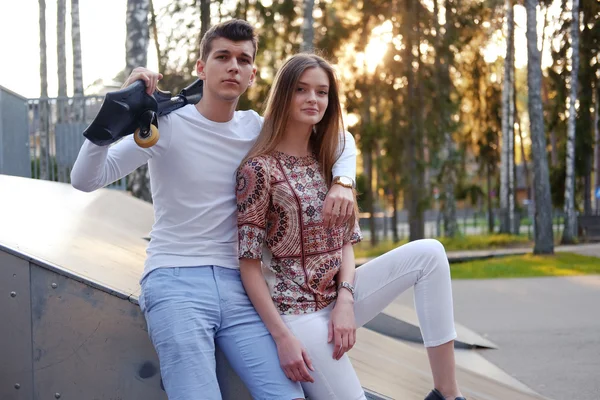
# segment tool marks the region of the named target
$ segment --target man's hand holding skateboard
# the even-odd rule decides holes
[[[124,83],[121,90],[105,94],[105,99],[100,110],[94,120],[84,132],[84,136],[93,143],[100,146],[109,145],[130,134],[134,134],[135,142],[141,147],[145,148],[153,146],[159,140],[158,123],[158,117],[169,113],[188,104],[196,104],[201,99],[203,84],[202,80],[197,80],[174,96],[157,88],[158,81],[163,78],[162,74],[154,72],[142,67],[134,69]]]
[[[144,81],[146,88],[146,93],[151,96],[154,92],[158,90],[157,84],[159,80],[163,78],[162,74],[151,71],[143,67],[138,67],[133,69],[131,73],[122,85],[122,89],[126,88],[135,82],[139,80]]]

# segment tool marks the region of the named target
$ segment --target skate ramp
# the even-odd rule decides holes
[[[166,400],[161,384],[157,357],[148,337],[144,318],[138,307],[139,279],[143,270],[147,240],[153,220],[152,206],[125,193],[106,189],[84,194],[64,184],[0,175],[0,293],[6,294],[0,305],[0,353],[6,356],[0,366],[0,399],[64,398],[69,399],[108,398]],[[366,329],[359,329],[357,343],[350,356],[370,399],[422,399],[432,386],[426,354],[421,346],[400,340]],[[459,365],[459,382],[470,399],[532,399],[539,398],[524,388],[489,373],[494,368],[464,368]],[[247,392],[220,352],[217,350],[217,369],[224,400],[249,400]],[[407,316],[411,311],[396,312],[393,308],[386,310],[392,318]],[[476,365],[473,356],[463,358],[465,365]]]
[[[424,396],[432,386],[432,380],[425,350],[367,329],[359,329],[357,333],[357,343],[350,353],[351,359],[363,386],[394,399],[403,400],[422,400]],[[544,398],[523,387],[515,387],[482,374],[474,372],[457,364],[457,379],[460,384],[463,394],[470,400],[531,400]]]
[[[414,307],[407,306],[396,301],[391,304],[381,313],[364,326],[370,329],[387,336],[408,341],[423,343],[419,322]],[[480,348],[495,349],[498,347],[494,343],[468,328],[455,321],[455,326],[457,337],[455,344],[455,348]]]

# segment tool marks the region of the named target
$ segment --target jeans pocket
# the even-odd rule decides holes
[[[155,290],[155,286],[160,283],[161,277],[165,274],[169,273],[168,268],[159,268],[152,271],[145,277],[141,283],[141,290],[138,302],[141,310],[145,313],[152,308]]]

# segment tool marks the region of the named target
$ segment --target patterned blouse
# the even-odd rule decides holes
[[[238,226],[239,238],[239,258],[263,259],[263,268],[273,301],[281,314],[302,314],[316,311],[330,305],[337,298],[336,276],[341,266],[342,248],[345,243],[358,243],[362,238],[357,220],[353,231],[349,231],[346,226],[330,228],[323,226],[323,205],[328,189],[316,156],[296,157],[273,151],[272,155],[256,157],[247,161],[239,170],[237,176]]]

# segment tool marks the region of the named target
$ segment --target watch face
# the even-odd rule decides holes
[[[353,181],[349,178],[344,176],[341,176],[337,178],[338,182],[344,185],[352,186]]]

